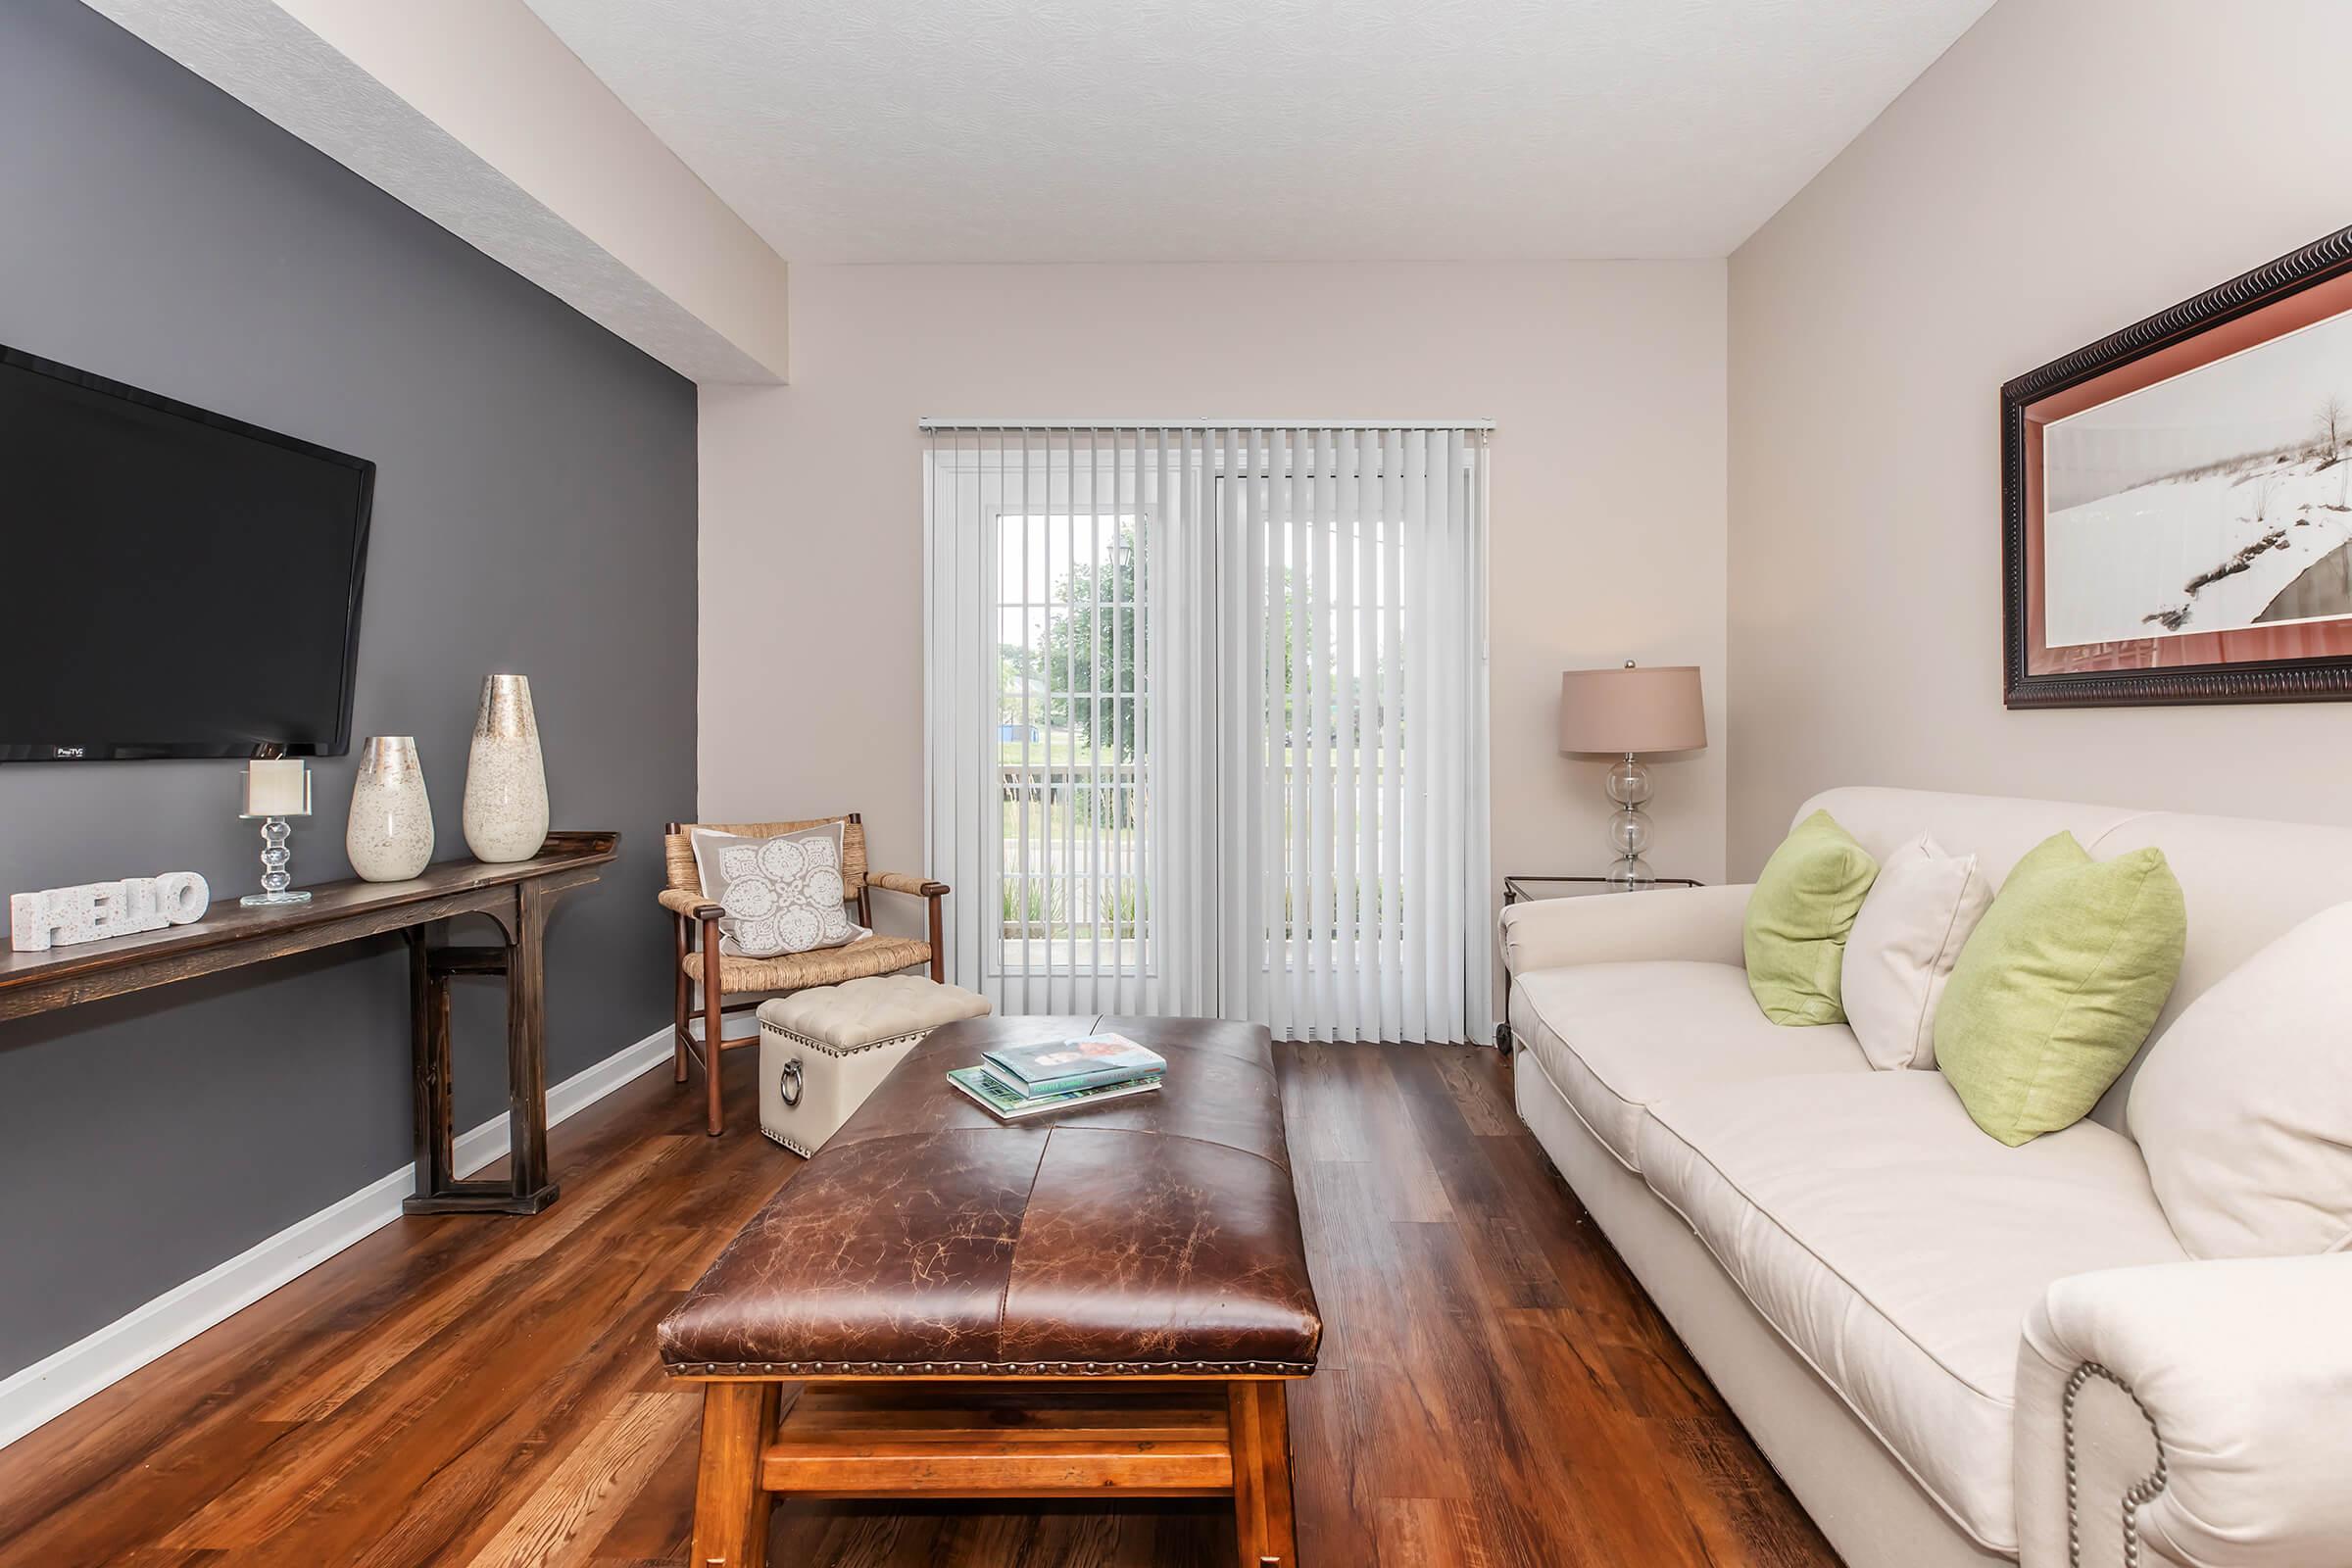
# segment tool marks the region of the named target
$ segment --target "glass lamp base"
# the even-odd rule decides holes
[[[1612,886],[1619,888],[1640,888],[1655,885],[1656,875],[1643,858],[1635,855],[1612,863],[1604,874],[1604,880]]]
[[[1651,841],[1651,824],[1642,806],[1652,797],[1652,781],[1647,767],[1632,753],[1613,765],[1604,781],[1605,793],[1615,807],[1607,826],[1608,842],[1618,857],[1602,877],[1614,889],[1637,889],[1653,885],[1657,878],[1642,856]]]
[[[1604,789],[1609,799],[1618,806],[1630,808],[1641,806],[1652,798],[1653,786],[1650,770],[1635,754],[1627,754],[1621,760],[1613,764],[1604,779]]]
[[[290,888],[290,824],[284,816],[271,814],[262,818],[260,832],[264,847],[260,858],[263,869],[261,892],[244,896],[240,901],[241,906],[270,906],[300,904],[311,900],[311,892]]]

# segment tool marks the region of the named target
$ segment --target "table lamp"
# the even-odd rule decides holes
[[[1603,781],[1607,797],[1616,806],[1608,826],[1609,841],[1619,858],[1607,874],[1609,882],[1632,889],[1656,880],[1642,854],[1650,842],[1650,821],[1642,808],[1653,794],[1649,769],[1639,760],[1642,754],[1697,750],[1706,745],[1700,671],[1696,666],[1639,666],[1629,660],[1622,667],[1562,672],[1558,722],[1560,752],[1618,756]]]
[[[292,905],[310,901],[310,891],[290,889],[290,817],[310,815],[312,810],[311,779],[306,762],[300,759],[257,759],[245,764],[242,817],[262,821],[262,892],[243,896],[239,903],[246,906]]]

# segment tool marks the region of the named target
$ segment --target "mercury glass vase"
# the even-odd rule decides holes
[[[549,806],[543,760],[527,676],[495,673],[485,678],[469,755],[462,826],[467,846],[479,860],[495,863],[524,860],[536,854],[547,838]]]
[[[346,848],[356,875],[369,882],[400,882],[417,876],[430,861],[434,844],[434,829],[428,793],[415,737],[372,737],[364,744],[347,825]]]

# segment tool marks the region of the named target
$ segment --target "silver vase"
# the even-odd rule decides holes
[[[549,807],[544,765],[527,676],[495,673],[485,678],[469,755],[462,825],[467,846],[479,860],[496,863],[524,860],[536,854],[547,838]]]
[[[370,882],[404,881],[417,876],[430,861],[434,844],[434,829],[428,793],[415,737],[372,737],[364,744],[349,815],[346,839],[347,855],[358,877]]]

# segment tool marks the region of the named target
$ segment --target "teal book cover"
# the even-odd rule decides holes
[[[1159,1091],[1160,1082],[1157,1077],[1043,1095],[1024,1095],[1005,1085],[982,1066],[950,1069],[946,1075],[953,1086],[1002,1119],[1008,1121],[1090,1103]]]
[[[1013,1087],[1032,1095],[1131,1081],[1163,1073],[1166,1063],[1164,1057],[1123,1035],[1108,1032],[1057,1042],[999,1047],[984,1053],[984,1060]]]

